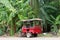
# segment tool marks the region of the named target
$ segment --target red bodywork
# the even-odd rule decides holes
[[[22,28],[22,33],[26,33],[29,32],[33,34],[37,34],[42,33],[42,29],[39,25],[35,25],[35,26],[27,28],[24,26]]]

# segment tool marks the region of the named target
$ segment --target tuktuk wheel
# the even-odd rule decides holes
[[[29,38],[32,36],[31,33],[26,33],[26,37]]]
[[[37,34],[33,34],[33,37],[37,37]]]

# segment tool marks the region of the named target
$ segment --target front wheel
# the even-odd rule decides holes
[[[31,33],[26,33],[26,37],[30,38],[31,37]]]

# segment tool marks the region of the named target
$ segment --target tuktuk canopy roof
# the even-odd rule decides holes
[[[42,19],[38,18],[34,18],[34,19],[22,20],[20,20],[24,22],[29,21],[42,21]]]

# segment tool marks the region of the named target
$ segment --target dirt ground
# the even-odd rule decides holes
[[[60,37],[60,34],[56,35],[49,33],[41,33],[43,34],[38,34],[37,38],[38,37]],[[21,37],[21,33],[16,33],[15,35],[11,36],[9,34],[5,34],[1,36],[0,37]]]
[[[43,35],[44,34],[39,34],[38,37],[33,37],[29,38],[25,37],[20,37],[20,33],[17,34],[13,35],[15,36],[8,36],[5,34],[2,36],[0,36],[0,40],[60,40],[60,37],[58,36],[53,36],[52,34],[48,33],[47,33]],[[9,34],[8,33],[8,35],[9,35]]]
[[[0,37],[0,40],[60,40],[60,37],[38,37],[32,38],[20,37]]]

